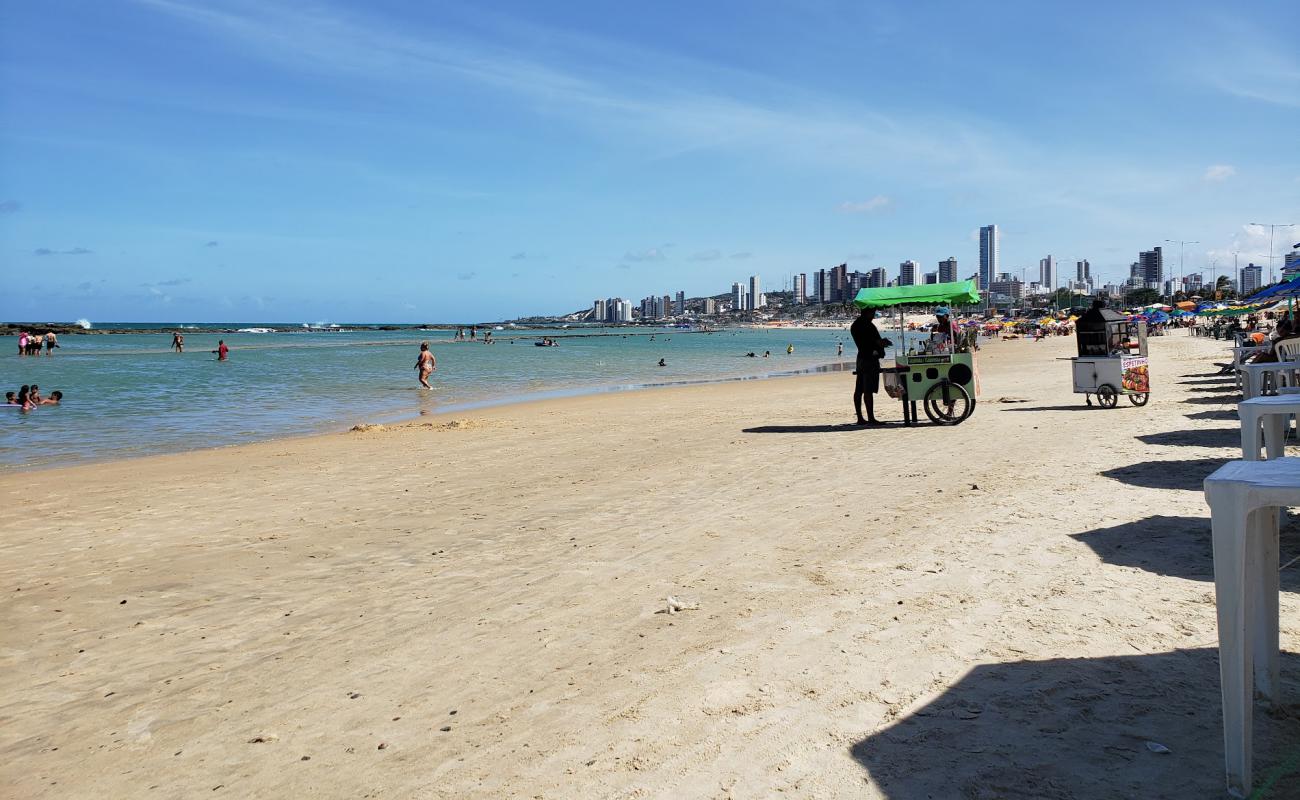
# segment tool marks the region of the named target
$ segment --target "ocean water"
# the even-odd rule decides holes
[[[449,331],[377,331],[214,334],[198,328],[185,331],[186,353],[171,352],[171,327],[158,325],[153,332],[101,335],[64,335],[53,357],[18,357],[16,336],[0,337],[0,391],[17,390],[21,384],[38,384],[46,397],[55,389],[64,391],[64,405],[22,412],[0,409],[0,469],[21,469],[242,443],[283,436],[345,429],[358,422],[382,422],[514,400],[665,384],[736,379],[807,370],[851,359],[856,352],[846,329],[726,329],[706,334],[670,329],[569,329],[546,331],[494,331],[497,343],[453,342]],[[438,364],[431,391],[420,389],[414,367],[421,339],[429,340]],[[232,349],[229,362],[218,363],[213,353],[220,338]],[[543,335],[562,336],[559,347],[541,348],[532,343]],[[836,343],[844,342],[844,358],[836,358]]]

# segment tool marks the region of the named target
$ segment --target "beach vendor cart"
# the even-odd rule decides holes
[[[1135,319],[1107,309],[1094,309],[1081,317],[1076,323],[1077,357],[1071,358],[1074,393],[1084,393],[1087,405],[1092,406],[1092,395],[1096,394],[1098,403],[1102,408],[1115,408],[1120,395],[1125,395],[1134,406],[1143,406],[1148,402],[1150,390],[1146,324],[1141,318]]]
[[[981,300],[974,280],[936,284],[860,289],[853,303],[859,308],[894,309],[898,314],[900,351],[896,354],[894,367],[881,369],[886,394],[904,403],[904,421],[906,425],[916,425],[918,402],[931,422],[940,425],[956,425],[964,421],[973,413],[976,403],[977,385],[974,356],[974,343],[979,335],[977,328],[940,335],[905,331],[902,313],[906,307],[928,310],[940,305],[975,305]]]

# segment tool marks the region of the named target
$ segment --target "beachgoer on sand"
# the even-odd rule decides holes
[[[874,416],[874,394],[879,391],[880,377],[880,361],[884,356],[887,348],[893,344],[890,340],[882,338],[874,323],[875,308],[863,308],[857,320],[850,326],[850,333],[858,349],[856,364],[856,377],[853,397],[857,425],[878,425],[883,424]],[[862,408],[864,398],[868,415],[864,418]]]

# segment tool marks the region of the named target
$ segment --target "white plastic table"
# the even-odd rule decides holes
[[[1263,390],[1263,374],[1268,373],[1274,375],[1273,387],[1282,385],[1280,379],[1281,374],[1293,372],[1297,368],[1297,364],[1293,362],[1238,363],[1235,368],[1241,377],[1242,382],[1243,399],[1249,399],[1260,396]]]
[[[1245,798],[1251,790],[1252,728],[1254,691],[1270,701],[1275,700],[1279,671],[1279,508],[1300,506],[1300,458],[1282,458],[1266,461],[1230,461],[1204,480],[1204,490],[1211,512],[1227,784],[1231,794]]]
[[[1243,458],[1248,461],[1259,461],[1261,423],[1263,428],[1263,442],[1266,455],[1269,460],[1280,458],[1284,455],[1284,445],[1290,416],[1300,414],[1300,394],[1287,393],[1274,396],[1256,396],[1238,404]]]

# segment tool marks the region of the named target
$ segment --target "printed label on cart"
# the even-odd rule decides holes
[[[1147,357],[1123,357],[1121,361],[1122,375],[1121,383],[1123,391],[1138,393],[1149,393],[1149,384],[1148,361]]]

